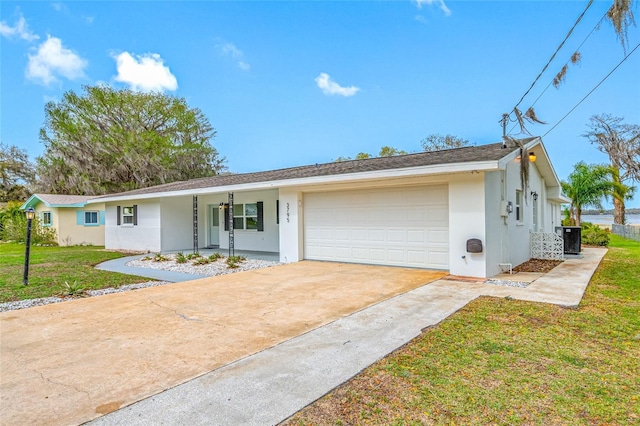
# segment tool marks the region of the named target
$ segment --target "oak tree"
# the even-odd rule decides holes
[[[608,155],[611,165],[611,175],[614,186],[611,194],[614,206],[614,224],[625,224],[625,200],[631,199],[635,189],[630,183],[635,182],[640,182],[640,126],[623,123],[623,119],[606,114],[592,116],[588,125],[588,131],[582,135],[593,144],[597,145],[598,150]]]
[[[189,107],[184,99],[155,92],[145,93],[125,89],[119,90],[104,86],[85,86],[82,95],[67,91],[60,102],[49,102],[45,107],[45,122],[40,132],[40,138],[45,146],[45,153],[37,159],[38,188],[43,192],[91,195],[98,195],[124,191],[177,181],[215,175],[226,169],[224,159],[211,144],[216,132],[200,109]]]

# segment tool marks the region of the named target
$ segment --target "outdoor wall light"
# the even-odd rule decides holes
[[[531,162],[535,162],[537,158],[536,154],[533,152],[529,152],[529,161]]]
[[[220,202],[222,203],[219,203],[219,209],[223,209],[224,205],[224,202]]]
[[[538,197],[538,193],[534,191],[531,191],[531,196],[532,194],[533,199],[537,201]]]
[[[24,266],[23,281],[23,285],[28,285],[28,275],[30,252],[31,234],[32,226],[32,222],[35,217],[35,211],[33,207],[29,207],[29,208],[25,210],[26,220],[27,218],[26,239],[25,257]]]

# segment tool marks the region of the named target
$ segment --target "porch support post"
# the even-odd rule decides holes
[[[194,195],[193,198],[193,253],[197,253],[198,251],[198,203],[197,196]]]
[[[228,194],[228,209],[227,214],[228,212],[229,234],[229,257],[233,256],[235,255],[234,242],[234,224],[233,220],[234,212],[233,214],[234,206],[234,195],[231,191]]]

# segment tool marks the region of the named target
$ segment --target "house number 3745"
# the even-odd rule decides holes
[[[286,219],[289,224],[290,221],[290,205],[287,201],[286,206]]]

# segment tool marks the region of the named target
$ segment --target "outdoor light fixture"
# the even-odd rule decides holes
[[[537,158],[536,154],[533,152],[529,152],[529,161],[531,162],[535,162]]]
[[[222,209],[224,206],[224,202],[220,202],[219,205],[219,209]]]
[[[534,200],[537,200],[538,198],[538,193],[534,191],[531,191],[531,194]]]
[[[26,239],[25,260],[24,264],[23,285],[28,285],[28,275],[30,252],[31,234],[32,226],[32,222],[35,217],[35,211],[31,206],[25,210],[26,220],[27,218]]]

